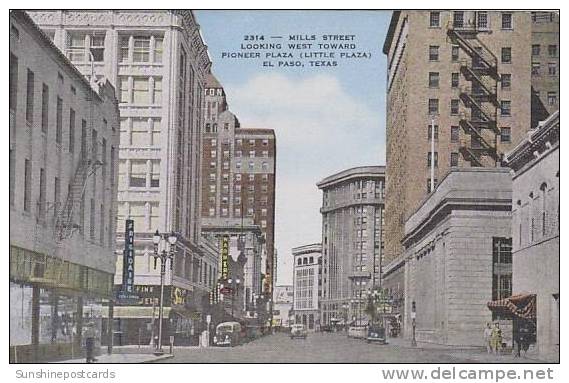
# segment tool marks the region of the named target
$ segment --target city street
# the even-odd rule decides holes
[[[176,348],[174,357],[160,362],[161,363],[314,363],[464,363],[530,363],[534,360],[514,358],[509,355],[493,356],[479,349],[471,350],[455,350],[434,346],[425,346],[420,344],[416,349],[410,348],[406,341],[395,338],[392,343],[387,345],[369,344],[362,340],[354,339],[348,339],[344,333],[311,333],[306,340],[298,339],[291,340],[285,332],[274,335],[266,336],[244,345],[231,348]]]

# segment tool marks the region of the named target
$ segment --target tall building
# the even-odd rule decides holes
[[[217,254],[206,251],[200,245],[200,146],[203,123],[202,106],[206,76],[212,64],[198,26],[192,11],[146,10],[84,10],[78,11],[35,11],[30,13],[43,30],[78,69],[87,76],[105,76],[116,86],[119,97],[120,118],[120,148],[119,157],[117,254],[124,248],[124,224],[127,217],[134,220],[135,275],[134,284],[139,293],[160,289],[160,267],[154,268],[152,235],[157,230],[161,233],[174,232],[178,237],[173,268],[167,267],[166,278],[167,292],[165,322],[164,341],[171,334],[180,340],[188,338],[193,322],[191,313],[203,313],[203,305],[213,287],[218,265]],[[143,328],[142,342],[148,342],[158,322],[151,319],[155,317],[156,296],[145,294],[136,305],[119,304],[115,311],[118,331],[123,333],[123,342],[139,342],[139,328]],[[115,284],[120,285],[122,281],[122,256],[118,256]]]
[[[560,191],[559,167],[560,163],[560,127],[559,112],[554,112],[550,117],[528,133],[525,139],[506,155],[507,164],[513,170],[512,219],[513,293],[515,297],[521,294],[529,295],[533,302],[533,310],[520,310],[518,321],[536,333],[538,359],[553,362],[559,361],[560,333],[560,275],[559,271],[560,263]]]
[[[531,51],[531,71],[532,75],[531,79],[532,91],[531,108],[532,112],[531,127],[536,127],[539,121],[545,120],[550,114],[559,109],[559,44],[560,40],[559,33],[559,13],[555,12],[531,12],[531,30],[532,34]]]
[[[313,331],[317,330],[320,323],[320,306],[322,275],[322,244],[318,243],[292,248],[293,262],[293,304],[292,308],[294,316],[294,324],[304,324],[307,329]]]
[[[431,191],[431,165],[434,165],[434,185],[453,167],[496,167],[501,165],[503,154],[512,148],[524,135],[530,125],[531,109],[531,16],[529,12],[474,11],[394,11],[383,48],[388,60],[387,92],[387,140],[386,261],[392,274],[385,279],[392,289],[403,284],[403,273],[399,273],[405,222]],[[430,146],[434,136],[434,151]],[[388,281],[397,275],[397,280]]]
[[[262,291],[271,296],[273,283],[275,194],[276,144],[274,130],[267,129],[242,128],[237,118],[228,108],[224,88],[210,72],[206,79],[204,111],[205,119],[205,128],[203,133],[202,168],[203,179],[202,190],[202,220],[205,232],[208,226],[218,227],[226,221],[241,220],[252,220],[253,224],[259,226],[263,235],[262,258],[262,271],[265,277]]]
[[[10,137],[9,141],[10,275],[10,361],[18,363],[68,359],[81,348],[81,335],[85,324],[92,323],[103,339],[108,336],[103,330],[103,316],[108,314],[109,301],[113,299],[113,278],[115,271],[115,250],[117,175],[116,163],[119,145],[119,112],[113,87],[104,79],[90,83],[69,61],[23,11],[11,11],[10,16],[9,119]]]
[[[330,325],[345,318],[362,317],[365,309],[365,300],[367,292],[382,286],[382,282],[380,278],[383,261],[385,166],[365,166],[348,169],[323,179],[317,185],[323,192],[323,200],[321,209],[322,219],[322,270],[321,325]]]

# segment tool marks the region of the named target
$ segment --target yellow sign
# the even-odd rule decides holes
[[[226,236],[222,238],[221,249],[221,258],[222,262],[221,267],[221,276],[224,280],[228,278],[229,272],[229,264],[228,260],[229,254],[229,237]]]

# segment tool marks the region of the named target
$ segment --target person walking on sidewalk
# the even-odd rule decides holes
[[[492,349],[491,340],[492,330],[491,326],[489,322],[487,322],[484,331],[484,343],[489,354],[492,353]]]
[[[94,356],[94,354],[96,335],[95,325],[93,322],[89,322],[86,329],[85,334],[86,356],[86,362],[89,363],[95,362],[97,360]]]
[[[499,326],[499,322],[495,322],[494,327],[492,330],[491,335],[491,346],[494,351],[495,354],[499,354],[502,346],[502,332]]]

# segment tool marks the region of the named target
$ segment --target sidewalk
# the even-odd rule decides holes
[[[139,348],[136,346],[133,347],[117,347],[113,348],[113,353],[110,355],[106,353],[106,349],[102,350],[102,354],[96,357],[97,361],[93,364],[104,364],[127,363],[151,363],[171,358],[175,355],[167,353],[167,349],[165,354],[158,356],[154,355],[149,347],[143,348]],[[85,357],[55,362],[54,363],[86,364],[86,360]]]

